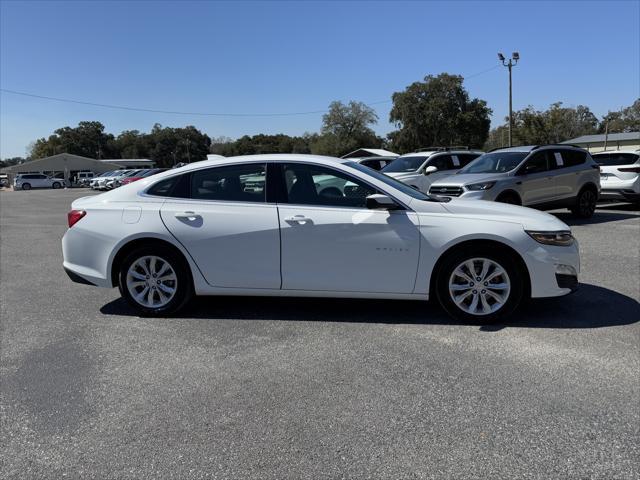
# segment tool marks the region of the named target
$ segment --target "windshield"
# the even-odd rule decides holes
[[[377,179],[411,197],[415,199],[426,201],[442,201],[442,200],[423,193],[418,190],[413,188],[406,184],[399,181],[380,172],[354,162],[348,162],[346,165]]]
[[[414,172],[418,170],[422,164],[426,161],[428,157],[420,156],[415,156],[411,157],[400,157],[394,160],[389,164],[382,169],[381,171],[385,173],[396,172]]]
[[[458,174],[477,173],[501,173],[511,171],[519,165],[530,152],[502,152],[498,151],[496,152],[484,154],[474,160],[465,167],[458,171]]]

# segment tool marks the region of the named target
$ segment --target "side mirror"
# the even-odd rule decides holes
[[[381,194],[374,194],[366,197],[366,208],[371,209],[394,210],[399,208],[398,204],[392,199],[389,196]]]
[[[424,171],[424,175],[428,175],[434,173],[438,171],[438,168],[432,165],[427,167],[426,167]]]

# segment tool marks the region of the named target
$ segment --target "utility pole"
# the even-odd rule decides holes
[[[502,53],[498,53],[498,57],[504,66],[508,68],[509,76],[509,133],[508,137],[509,143],[509,147],[513,146],[512,141],[513,118],[512,99],[512,69],[517,63],[520,58],[518,52],[513,52],[511,58],[507,61]]]

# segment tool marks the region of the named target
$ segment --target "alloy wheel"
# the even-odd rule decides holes
[[[136,302],[142,306],[153,309],[162,307],[168,304],[174,297],[177,289],[178,283],[176,272],[169,262],[162,258],[154,255],[150,255],[141,257],[134,261],[129,268],[126,275],[126,286],[131,296]]]
[[[448,283],[449,294],[456,306],[466,313],[477,316],[489,315],[498,311],[507,303],[511,290],[511,283],[507,270],[495,261],[487,258],[470,258],[461,263],[453,270]]]

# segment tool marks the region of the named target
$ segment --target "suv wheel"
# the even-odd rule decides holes
[[[28,183],[23,183],[21,187],[22,190],[29,190],[31,189],[31,185]]]
[[[593,189],[589,188],[584,188],[579,194],[576,198],[575,206],[570,208],[570,211],[575,215],[581,218],[591,218],[595,212],[597,201],[597,194]]]
[[[436,291],[439,302],[450,315],[459,320],[475,323],[492,323],[512,313],[522,300],[524,290],[523,277],[510,254],[484,248],[472,248],[467,250],[454,253],[445,259],[444,263],[438,274],[436,282]]]
[[[159,246],[138,248],[128,255],[122,263],[119,274],[119,289],[122,296],[143,316],[153,316],[168,315],[176,312],[186,304],[193,294],[192,282],[188,265],[184,259],[170,248]]]

